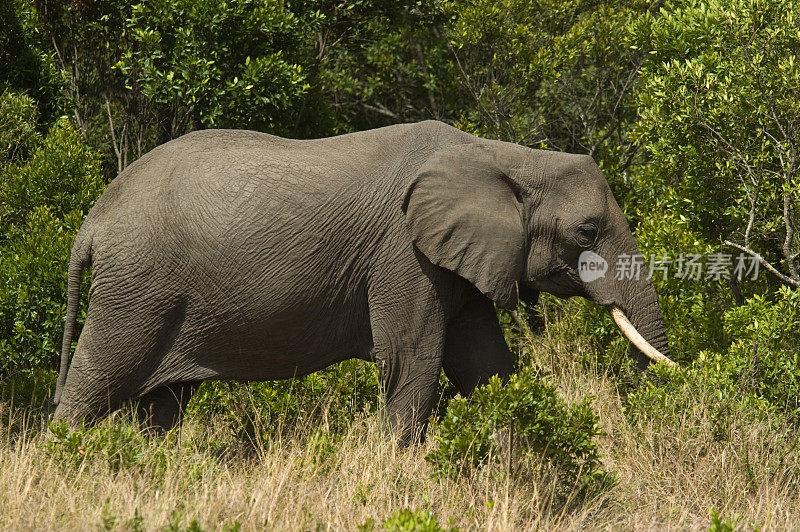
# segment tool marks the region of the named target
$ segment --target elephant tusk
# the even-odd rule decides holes
[[[672,366],[677,366],[676,363],[653,347],[650,343],[645,340],[628,319],[625,315],[622,310],[617,307],[610,307],[610,313],[615,322],[624,335],[628,338],[633,345],[654,362],[664,362]]]

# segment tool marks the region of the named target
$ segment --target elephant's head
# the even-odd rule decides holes
[[[530,149],[507,143],[488,141],[483,143],[458,145],[438,151],[420,168],[407,190],[404,203],[407,225],[415,245],[433,263],[453,271],[468,280],[500,306],[509,309],[515,308],[520,295],[530,297],[543,291],[562,297],[583,296],[607,308],[621,329],[637,348],[633,353],[640,367],[646,366],[648,359],[671,361],[661,313],[654,287],[643,264],[641,275],[618,279],[615,270],[618,259],[630,264],[643,263],[627,221],[616,201],[602,173],[591,157]]]

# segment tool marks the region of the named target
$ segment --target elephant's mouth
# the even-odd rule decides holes
[[[660,352],[649,343],[636,329],[620,308],[612,305],[609,309],[610,314],[621,331],[639,351],[655,362],[663,362],[673,366],[678,366],[675,362]]]
[[[564,264],[552,270],[544,277],[530,283],[531,288],[538,291],[545,292],[560,298],[565,299],[578,296],[589,298],[584,285],[580,280],[578,272]]]

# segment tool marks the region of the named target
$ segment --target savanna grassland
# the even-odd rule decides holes
[[[0,1],[0,529],[223,530],[654,529],[799,529],[800,520],[800,5],[789,0],[543,1],[481,0],[359,1],[183,0]],[[157,145],[199,128],[247,128],[294,138],[322,137],[433,117],[474,134],[533,147],[592,155],[604,173],[633,230],[659,294],[675,369],[658,365],[639,375],[626,355],[629,346],[605,311],[584,300],[561,301],[544,294],[537,307],[497,312],[520,371],[506,386],[493,381],[465,400],[444,380],[425,444],[400,450],[382,427],[377,373],[372,365],[351,361],[304,378],[273,383],[205,383],[192,400],[183,428],[159,439],[144,436],[128,410],[116,413],[93,427],[72,431],[48,419],[64,321],[69,250],[81,222],[110,180]],[[83,323],[90,276],[86,274],[78,325]]]
[[[224,530],[278,529],[461,530],[576,529],[728,528],[793,529],[800,526],[798,438],[795,427],[741,411],[728,414],[724,435],[717,434],[714,419],[720,408],[715,391],[683,382],[678,405],[652,396],[664,393],[664,380],[682,380],[667,375],[654,377],[635,392],[623,392],[615,377],[601,370],[594,347],[566,336],[556,325],[515,343],[570,405],[590,399],[597,426],[598,468],[614,475],[585,491],[576,479],[560,477],[552,463],[535,454],[497,452],[482,465],[454,477],[442,476],[427,456],[443,445],[440,422],[433,424],[426,444],[401,450],[382,432],[371,393],[365,391],[362,405],[332,390],[300,388],[296,405],[283,404],[283,411],[271,412],[263,390],[242,388],[223,399],[201,393],[181,431],[162,438],[144,438],[128,413],[118,413],[91,429],[74,433],[48,429],[39,395],[28,404],[12,404],[8,387],[2,403],[0,526],[5,529]],[[371,369],[357,365],[340,372],[336,377],[369,386]],[[45,389],[40,385],[16,393]]]

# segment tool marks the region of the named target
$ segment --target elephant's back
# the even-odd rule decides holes
[[[90,214],[91,220],[117,219],[128,211],[139,214],[149,209],[156,210],[172,195],[179,194],[181,189],[189,193],[191,186],[196,186],[196,178],[202,177],[208,180],[230,178],[237,174],[247,173],[248,161],[257,161],[259,152],[283,151],[291,147],[291,140],[257,132],[241,130],[204,130],[191,133],[156,147],[131,164],[112,181],[94,206]]]
[[[229,307],[266,315],[291,306],[303,307],[328,301],[328,295],[342,292],[340,271],[349,271],[352,279],[364,279],[366,265],[354,251],[374,249],[374,240],[384,233],[375,226],[397,224],[401,214],[398,197],[389,217],[377,209],[386,202],[385,192],[375,183],[376,166],[391,166],[391,151],[401,155],[399,147],[385,149],[382,157],[350,151],[357,138],[322,139],[318,141],[295,141],[255,132],[208,130],[191,134],[156,148],[133,164],[111,183],[84,222],[91,226],[93,260],[98,290],[135,276],[143,283],[161,283],[182,296],[198,300],[224,300]],[[256,293],[267,294],[272,302],[252,296]]]
[[[330,180],[316,179],[320,172],[311,164],[293,161],[298,151],[295,141],[257,132],[233,130],[206,130],[189,134],[160,146],[149,152],[125,169],[106,189],[88,215],[85,224],[91,225],[93,234],[124,233],[141,241],[148,233],[152,244],[177,231],[185,236],[194,232],[194,239],[216,238],[235,228],[242,229],[247,222],[255,223],[260,218],[279,222],[313,207],[314,198],[321,202],[326,187],[334,185]]]
[[[332,276],[332,272],[362,267],[357,251],[375,249],[382,235],[398,232],[402,222],[403,179],[392,181],[392,175],[409,174],[408,166],[419,165],[436,143],[449,143],[452,136],[462,143],[466,134],[436,122],[424,124],[408,124],[317,140],[291,140],[253,131],[233,130],[207,130],[191,133],[154,149],[126,169],[109,186],[87,217],[93,240],[93,262],[109,270],[112,262],[129,269],[134,267],[119,260],[124,256],[138,260],[137,269],[169,269],[205,288],[223,286],[233,291],[265,288],[267,272],[274,277],[273,291],[297,290],[289,285],[316,284]],[[415,144],[407,139],[423,139]]]
[[[287,204],[296,203],[295,197],[302,197],[303,205],[308,205],[307,196],[341,195],[342,189],[357,187],[382,175],[381,171],[403,162],[409,157],[422,158],[420,151],[428,151],[442,145],[463,143],[478,139],[440,122],[427,121],[415,124],[402,124],[327,138],[304,140],[288,139],[265,133],[245,130],[203,130],[190,133],[161,145],[147,153],[128,167],[110,184],[93,209],[90,217],[97,220],[107,215],[115,219],[127,210],[136,213],[162,208],[172,197],[190,199],[194,196],[220,195],[219,202],[223,205],[227,199],[250,195],[258,189],[267,189],[277,203]]]
[[[376,130],[321,139],[303,140],[288,139],[264,133],[245,130],[203,130],[190,133],[155,148],[126,168],[108,187],[92,210],[91,217],[96,220],[108,215],[114,219],[127,210],[134,212],[160,208],[172,198],[190,199],[194,196],[206,196],[209,201],[215,201],[214,194],[219,194],[219,203],[268,189],[275,203],[296,203],[295,197],[324,194],[336,194],[341,190],[375,177],[376,167],[391,159],[393,154],[400,155],[403,149],[401,139],[412,125],[399,125]]]
[[[442,123],[428,122],[416,124],[404,124],[334,137],[310,140],[294,140],[248,130],[204,130],[190,133],[153,149],[124,170],[108,187],[91,211],[87,220],[99,227],[123,227],[128,231],[150,227],[157,233],[182,225],[207,233],[267,218],[274,224],[302,222],[309,226],[309,217],[329,210],[341,211],[363,207],[345,204],[358,198],[400,203],[403,183],[389,191],[390,184],[378,182],[413,160],[425,157],[413,143],[414,138],[425,137],[421,145],[430,149],[439,143],[470,136]],[[381,193],[383,198],[372,198]]]

